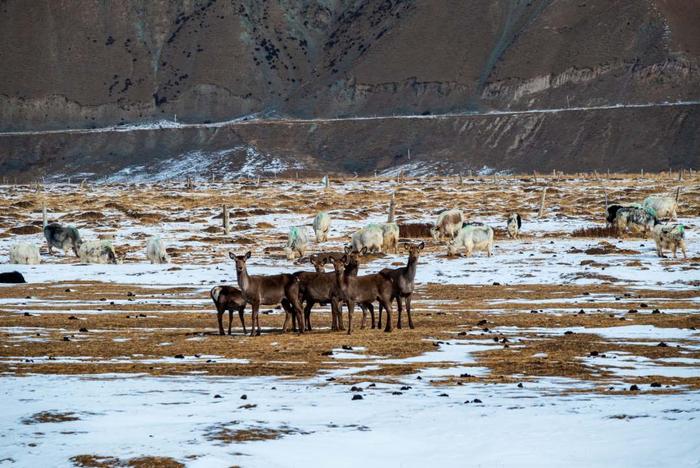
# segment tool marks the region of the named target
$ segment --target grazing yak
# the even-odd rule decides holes
[[[674,258],[677,258],[676,251],[680,248],[684,258],[687,258],[685,242],[685,226],[681,224],[668,225],[658,224],[653,229],[653,235],[656,245],[657,255],[660,257],[664,257],[663,250],[666,249],[671,250]]]
[[[431,230],[431,234],[434,240],[440,240],[445,237],[448,237],[453,240],[462,227],[464,218],[462,211],[457,209],[451,209],[440,213],[434,226]]]

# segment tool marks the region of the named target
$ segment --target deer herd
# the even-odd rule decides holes
[[[368,253],[367,246],[358,252],[347,246],[344,252],[314,254],[310,260],[316,271],[302,271],[290,274],[264,275],[252,275],[248,273],[247,262],[251,257],[251,251],[239,256],[229,251],[229,256],[235,262],[238,289],[230,286],[216,286],[211,291],[211,297],[216,307],[220,334],[224,334],[222,319],[224,312],[229,311],[229,336],[234,311],[238,311],[245,334],[243,311],[248,303],[251,307],[252,324],[250,336],[260,335],[259,311],[261,305],[281,305],[286,315],[282,331],[287,331],[291,322],[292,328],[300,333],[311,330],[311,309],[315,304],[331,305],[331,331],[345,331],[342,315],[342,304],[346,306],[348,312],[347,333],[351,334],[354,308],[357,304],[363,312],[361,328],[365,327],[367,311],[371,314],[371,328],[381,328],[382,312],[386,312],[384,332],[392,332],[392,303],[396,301],[398,313],[397,328],[402,328],[402,312],[405,305],[409,328],[414,328],[411,312],[411,299],[414,289],[417,264],[420,253],[425,247],[425,242],[403,244],[408,254],[407,266],[399,268],[386,268],[377,273],[359,276],[359,255]],[[375,320],[373,302],[379,302],[378,326]],[[325,272],[325,265],[331,263],[334,271]]]

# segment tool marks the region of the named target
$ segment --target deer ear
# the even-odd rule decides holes
[[[346,255],[342,255],[344,256],[340,259],[342,262],[342,263],[346,264],[348,260],[348,258],[347,253]]]
[[[367,247],[363,247],[361,251],[360,252],[361,255],[366,255],[368,251]]]
[[[345,254],[349,254],[352,250],[353,249],[349,246],[345,246],[344,249]]]
[[[418,250],[423,250],[425,246],[425,242],[423,241],[422,240],[418,247],[420,249]]]
[[[247,251],[245,255],[245,258],[246,260],[250,258],[251,256],[251,251]]]
[[[233,252],[229,251],[229,257],[234,260],[236,259],[236,255]]]
[[[409,250],[411,247],[411,245],[407,243],[404,243],[403,246],[404,246],[404,250]]]

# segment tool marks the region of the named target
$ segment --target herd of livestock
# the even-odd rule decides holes
[[[411,312],[411,302],[418,259],[426,243],[403,243],[408,255],[406,266],[398,268],[386,268],[375,274],[358,275],[360,255],[379,252],[399,251],[400,226],[393,221],[393,203],[387,223],[373,223],[353,233],[343,252],[330,252],[311,255],[309,259],[316,270],[274,275],[249,275],[246,264],[252,252],[241,255],[229,254],[236,266],[238,288],[230,286],[215,286],[210,293],[216,307],[220,335],[224,333],[222,319],[224,312],[229,311],[229,335],[234,311],[238,312],[244,333],[247,333],[243,317],[244,308],[249,304],[252,309],[251,335],[260,334],[259,309],[261,305],[281,305],[286,313],[284,331],[291,327],[301,333],[311,329],[310,313],[313,305],[331,305],[331,330],[345,330],[342,314],[342,304],[348,309],[348,335],[352,330],[352,317],[355,304],[363,311],[361,327],[365,326],[368,311],[371,316],[371,327],[382,328],[382,311],[386,313],[384,332],[392,330],[392,303],[396,302],[398,313],[397,328],[402,328],[402,312],[405,307],[409,327],[414,328]],[[639,204],[606,206],[608,224],[620,235],[627,231],[640,232],[645,236],[651,233],[655,241],[658,256],[663,256],[663,250],[671,250],[675,258],[678,248],[686,258],[684,236],[685,226],[681,224],[661,224],[660,218],[676,219],[677,199],[652,195]],[[461,210],[451,209],[440,212],[429,233],[435,241],[447,240],[447,255],[456,255],[463,248],[468,255],[480,250],[491,256],[494,242],[494,229],[484,223],[467,221]],[[83,241],[77,228],[48,222],[44,211],[43,233],[48,245],[49,255],[56,248],[74,253],[82,263],[119,263],[111,241],[103,240]],[[284,252],[289,260],[305,257],[309,240],[303,225],[290,228]],[[10,247],[10,263],[25,264],[40,264],[40,246],[19,242]],[[163,241],[157,236],[147,241],[146,254],[151,263],[166,263],[170,261]],[[327,242],[332,217],[326,212],[321,212],[314,218],[313,227],[317,243]],[[506,221],[506,234],[518,240],[523,218],[517,213],[510,213]],[[378,321],[375,322],[374,303],[378,303]],[[333,265],[333,271],[325,272],[326,264]]]

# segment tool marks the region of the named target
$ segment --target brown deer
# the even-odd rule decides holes
[[[299,326],[299,332],[303,334],[304,328],[301,307],[299,303],[299,284],[296,278],[291,274],[265,275],[248,275],[246,262],[252,256],[249,250],[245,255],[238,256],[229,251],[230,258],[235,260],[238,284],[246,303],[251,304],[252,310],[252,325],[251,336],[255,336],[257,323],[257,336],[261,333],[259,321],[259,305],[274,305],[281,304],[287,313],[292,313],[296,315]],[[286,331],[286,322],[282,331]]]
[[[339,259],[333,260],[333,264],[336,277],[336,281],[342,294],[341,298],[346,303],[348,310],[348,334],[352,333],[352,318],[355,304],[362,304],[370,302],[377,301],[387,310],[387,320],[385,332],[389,332],[392,330],[390,317],[391,317],[391,305],[392,285],[389,279],[380,274],[373,274],[361,276],[354,276],[346,268],[349,262],[348,254]]]
[[[335,277],[335,272],[325,273],[324,266],[327,262],[327,258],[319,255],[315,255],[309,258],[315,269],[315,272],[307,272],[305,271],[294,273],[299,283],[300,302],[305,303],[304,310],[304,314],[305,326],[307,330],[311,330],[310,313],[313,306],[317,303],[323,305],[331,303],[331,316],[332,318],[331,329],[335,331],[343,329],[341,320],[339,325],[338,312],[335,305],[331,299],[334,291],[338,288]]]
[[[229,318],[228,335],[231,335],[233,312],[238,311],[239,316],[243,330],[243,335],[247,334],[244,318],[244,311],[246,303],[240,290],[231,286],[217,286],[212,288],[210,294],[217,310],[217,316],[220,335],[224,335],[223,322],[223,314],[227,309],[229,312]]]
[[[411,301],[413,292],[415,285],[414,281],[416,273],[418,259],[420,255],[420,251],[424,249],[426,243],[422,242],[418,244],[404,244],[404,248],[409,252],[407,266],[393,269],[389,268],[383,269],[378,273],[390,279],[393,287],[392,292],[392,300],[396,298],[398,313],[397,328],[402,329],[402,298],[404,299],[408,318],[409,328],[414,329],[411,313]],[[378,328],[381,328],[381,319],[383,306],[380,304],[379,309]],[[374,322],[371,327],[374,328]]]

